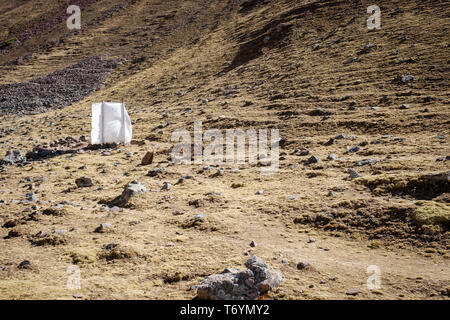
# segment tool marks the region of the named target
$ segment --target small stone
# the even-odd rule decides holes
[[[312,237],[310,237],[307,242],[310,243],[315,243],[316,241],[316,239]]]
[[[81,188],[94,186],[91,178],[86,177],[82,177],[77,179],[76,178],[75,182],[77,186],[77,187]]]
[[[15,163],[22,162],[25,160],[20,150],[13,150],[5,155],[5,156],[0,162],[1,164],[8,165],[14,165]]]
[[[371,165],[376,164],[378,160],[374,159],[367,159],[359,161],[357,163],[358,166]]]
[[[360,147],[356,146],[348,150],[349,153],[355,153],[359,151],[360,151]]]
[[[303,150],[300,152],[300,156],[305,156],[309,155],[310,151],[309,153],[309,150],[305,150],[307,149]]]
[[[303,163],[306,165],[317,163],[320,161],[319,157],[318,157],[314,155],[312,156],[307,160]]]
[[[400,107],[401,110],[409,109],[409,105],[407,104],[402,104]]]
[[[162,190],[167,190],[167,191],[171,189],[172,185],[172,184],[168,182],[164,182],[163,187],[162,185]]]
[[[262,190],[258,190],[256,193],[256,195],[263,195],[264,194],[264,190],[260,189]]]
[[[19,269],[26,269],[30,268],[31,263],[30,262],[29,260],[25,260],[21,262],[18,266]]]
[[[157,169],[150,170],[147,175],[151,177],[154,177],[161,174],[165,171],[163,168],[155,168]]]
[[[210,196],[214,196],[221,197],[224,195],[222,193],[214,191],[209,191],[211,192],[207,192],[206,195]]]
[[[348,289],[346,293],[346,295],[356,296],[360,291],[358,288],[350,288],[352,289]]]
[[[142,165],[148,165],[153,163],[154,153],[152,152],[147,152],[143,158],[141,162]]]
[[[76,299],[82,299],[83,298],[83,294],[79,293],[75,294],[72,296]]]
[[[360,177],[359,173],[355,170],[354,169],[350,169],[349,171],[350,175],[350,178],[355,179],[355,178],[359,178]]]
[[[333,161],[337,159],[337,157],[334,153],[330,153],[327,158],[328,160]]]
[[[294,195],[286,197],[286,200],[290,201],[299,199],[300,197],[300,195]]]
[[[297,269],[300,270],[306,269],[309,265],[309,263],[307,262],[299,262],[297,265]]]
[[[207,215],[205,214],[199,214],[195,216],[194,217],[194,221],[197,222],[204,222],[207,217]]]
[[[257,244],[253,239],[250,244],[250,247],[256,247],[257,245]]]
[[[28,201],[37,201],[38,199],[37,195],[34,193],[27,193],[25,196]]]
[[[224,175],[224,170],[223,168],[219,168],[215,174],[214,173],[213,177],[222,176]]]
[[[406,75],[402,77],[401,78],[401,82],[406,83],[413,81],[415,81],[415,78],[411,75]]]
[[[106,230],[111,228],[112,226],[111,224],[107,223],[103,223],[99,225],[94,231],[94,232],[98,233],[102,233],[106,231]]]

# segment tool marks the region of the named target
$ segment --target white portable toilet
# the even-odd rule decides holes
[[[130,118],[125,108],[125,104],[123,103],[100,102],[102,103],[92,103],[92,121],[91,144],[120,143],[130,143],[132,138],[132,127]]]

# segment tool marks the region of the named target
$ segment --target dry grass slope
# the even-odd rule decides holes
[[[83,29],[71,33],[65,26],[66,1],[17,0],[0,3],[0,106],[17,102],[7,91],[11,84],[22,86],[96,56],[122,60],[100,87],[66,104],[39,106],[39,114],[2,114],[0,129],[0,156],[18,148],[24,155],[37,147],[54,150],[45,158],[37,158],[24,165],[0,166],[0,299],[72,299],[77,292],[87,299],[193,299],[197,293],[189,287],[228,267],[242,267],[250,254],[255,253],[285,275],[286,283],[262,298],[289,299],[347,299],[346,290],[359,287],[358,299],[449,299],[450,195],[448,176],[450,149],[449,68],[449,1],[378,1],[382,14],[382,29],[369,31],[366,26],[368,1],[260,0],[235,1],[81,0]],[[204,129],[278,128],[284,141],[278,174],[263,177],[255,165],[222,165],[225,174],[213,177],[218,168],[203,170],[201,165],[173,165],[167,151],[172,149],[171,133],[178,128],[193,130],[193,121],[202,121]],[[90,103],[103,100],[124,101],[133,121],[133,145],[88,148],[86,139],[90,134]],[[134,197],[128,207],[111,209],[102,204],[120,195],[125,185],[135,179],[146,185],[147,193]],[[373,291],[366,288],[368,265],[378,265],[382,272],[382,289]],[[67,290],[67,267],[74,264],[81,268],[81,290]],[[84,72],[64,79],[76,91]],[[93,186],[76,187],[76,178],[91,177]],[[156,152],[152,164],[144,166],[140,162],[148,151]],[[309,166],[303,163],[313,154],[321,160]],[[310,268],[297,270],[297,262],[308,261]],[[361,175],[359,179],[348,178],[352,167]],[[103,232],[95,232],[102,223],[111,225]],[[164,181],[173,184],[169,191],[161,190]],[[38,200],[27,201],[26,193],[34,193]],[[415,80],[403,83],[402,77],[411,74]],[[162,168],[161,172],[150,176],[147,171]],[[203,222],[195,221],[198,214],[206,215]],[[331,152],[337,160],[326,160]],[[176,184],[184,176],[194,177]],[[347,152],[358,145],[359,152]],[[250,248],[252,239],[259,245]]]

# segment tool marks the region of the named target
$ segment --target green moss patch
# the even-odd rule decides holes
[[[420,201],[416,203],[418,207],[412,216],[412,217],[417,224],[420,225],[423,232],[429,234],[434,234],[443,232],[450,229],[450,206],[446,204],[439,203],[434,201]]]

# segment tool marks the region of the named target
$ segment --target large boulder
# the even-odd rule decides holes
[[[14,150],[9,152],[3,157],[2,161],[1,159],[1,164],[8,165],[14,165],[15,163],[19,163],[24,161],[25,159],[22,154],[20,150]]]
[[[222,273],[209,276],[200,283],[197,287],[197,294],[199,299],[206,300],[254,300],[269,291],[279,286],[284,280],[283,274],[273,269],[266,263],[254,255],[245,263],[248,269],[241,271],[238,269],[227,268]]]

